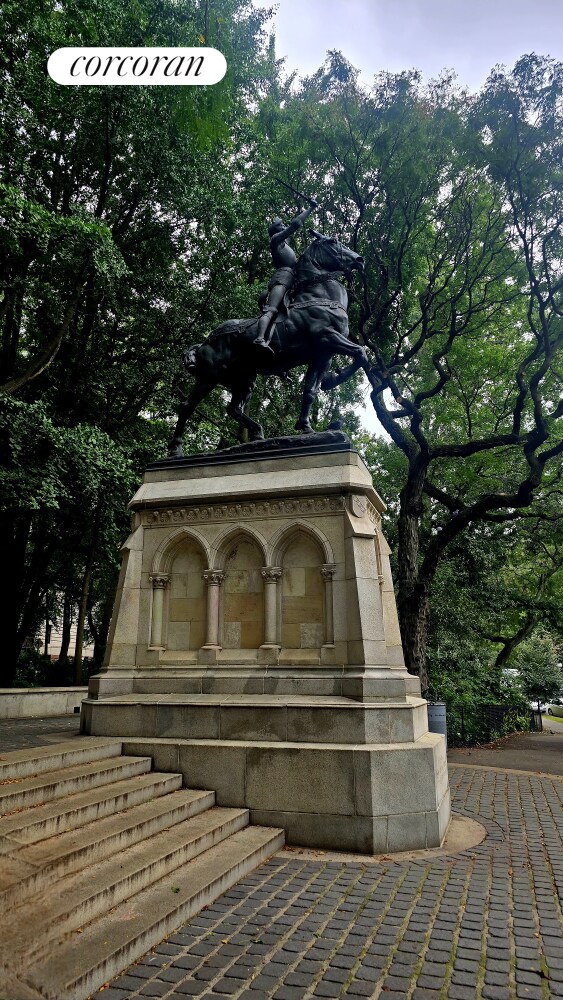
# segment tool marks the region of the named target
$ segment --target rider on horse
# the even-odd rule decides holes
[[[297,262],[297,257],[294,250],[285,242],[291,235],[303,226],[306,220],[318,206],[317,202],[309,197],[309,207],[294,218],[287,227],[280,218],[276,218],[268,228],[270,239],[270,247],[274,264],[276,269],[268,285],[268,294],[258,325],[258,335],[252,343],[268,351],[272,351],[269,341],[273,332],[276,317],[285,295],[293,283],[294,268]]]

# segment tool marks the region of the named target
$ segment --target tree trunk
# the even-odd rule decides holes
[[[57,661],[57,665],[60,669],[64,669],[68,657],[71,635],[72,611],[72,601],[69,593],[65,593],[63,607],[63,614],[61,640],[61,645],[59,655]]]
[[[82,667],[84,630],[88,605],[95,552],[98,539],[101,509],[101,501],[98,502],[95,512],[91,538],[84,571],[78,612],[76,638],[74,664],[75,683],[78,687],[82,681]]]
[[[42,616],[42,600],[44,596],[47,570],[54,548],[48,541],[48,532],[44,523],[32,530],[32,515],[13,511],[3,513],[0,524],[0,542],[4,556],[5,574],[9,582],[3,604],[3,646],[0,671],[0,686],[11,687],[16,673],[19,656],[24,643],[36,629]],[[32,550],[28,561],[27,554],[31,544]]]
[[[3,601],[2,654],[0,658],[0,687],[11,687],[14,681],[21,644],[19,640],[19,629],[23,580],[25,572],[25,560],[31,525],[31,517],[7,511],[2,514],[0,520],[0,538],[4,561],[6,579],[9,583]]]
[[[426,665],[426,652],[428,635],[429,595],[425,586],[415,586],[401,601],[401,594],[398,595],[397,606],[405,661],[408,671],[419,676],[422,693],[425,697],[428,690],[428,677]]]
[[[423,694],[428,690],[428,678],[426,668],[426,654],[428,627],[430,580],[420,580],[419,526],[423,511],[422,495],[426,466],[422,458],[419,456],[410,463],[409,477],[400,495],[400,512],[398,522],[398,584],[397,607],[406,666],[408,671],[419,676]]]
[[[114,578],[109,584],[104,598],[102,604],[99,622],[95,625],[89,612],[88,619],[90,628],[94,637],[94,648],[93,659],[96,672],[98,672],[102,669],[107,645],[107,639],[109,631],[115,596],[115,590],[118,578],[118,572],[116,572]]]

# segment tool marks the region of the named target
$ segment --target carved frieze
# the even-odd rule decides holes
[[[169,508],[143,511],[141,515],[142,523],[147,526],[153,526],[213,522],[227,520],[236,520],[243,521],[297,515],[306,515],[339,513],[345,509],[345,498],[341,496],[329,496],[327,497],[303,497],[264,501],[249,501],[237,503]]]

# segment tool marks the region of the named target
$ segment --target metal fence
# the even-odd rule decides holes
[[[465,746],[491,742],[511,732],[524,730],[541,731],[542,727],[541,713],[530,711],[523,714],[521,706],[507,705],[482,704],[468,707],[447,705],[446,715],[447,723],[447,746]]]

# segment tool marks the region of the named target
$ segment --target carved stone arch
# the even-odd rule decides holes
[[[280,641],[283,648],[313,650],[332,642],[332,573],[334,569],[332,548],[323,533],[309,524],[298,521],[288,526],[279,534],[273,549],[273,557],[281,569],[281,586],[279,590],[279,619],[281,624]],[[330,569],[330,580],[325,574]]]
[[[152,645],[175,650],[197,650],[205,643],[207,596],[203,574],[209,563],[209,546],[197,529],[183,527],[175,531],[164,540],[155,554],[152,565],[151,578],[153,585]],[[159,635],[158,618],[162,621],[159,643],[154,638]],[[157,595],[157,590],[163,591],[162,596]]]
[[[264,643],[265,629],[264,606],[264,579],[262,573],[264,567],[266,546],[263,536],[252,527],[235,526],[223,533],[215,543],[213,555],[214,571],[220,572],[224,578],[219,611],[221,643],[224,649],[257,649]]]
[[[334,555],[332,547],[326,535],[317,527],[303,521],[296,521],[280,528],[271,539],[268,548],[268,565],[282,566],[283,554],[292,541],[294,536],[300,532],[307,534],[320,546],[326,564],[334,564]]]
[[[266,552],[267,546],[265,538],[256,528],[246,525],[237,525],[226,528],[215,541],[210,552],[210,560],[209,564],[211,568],[224,570],[225,566],[225,561],[233,543],[237,537],[245,537],[257,545],[261,553],[261,557],[265,566],[266,562]]]
[[[162,574],[169,574],[172,563],[178,550],[186,539],[191,539],[202,550],[207,566],[211,566],[211,553],[209,545],[205,538],[195,527],[181,527],[166,537],[159,546],[154,555],[150,571],[151,575]]]

